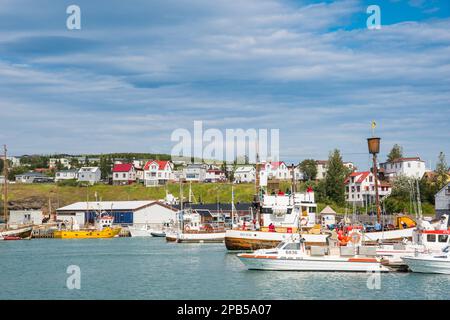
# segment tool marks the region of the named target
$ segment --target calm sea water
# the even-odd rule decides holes
[[[442,275],[427,275],[408,273],[381,274],[381,289],[369,290],[366,286],[369,274],[256,271],[247,271],[234,254],[227,252],[223,244],[180,244],[168,243],[162,238],[117,238],[113,239],[77,240],[37,239],[29,241],[0,241],[0,299],[450,299],[450,276]],[[69,276],[66,272],[69,265],[78,265],[81,271],[81,289],[68,290],[65,282]]]

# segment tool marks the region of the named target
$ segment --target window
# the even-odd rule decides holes
[[[427,242],[435,242],[436,240],[436,235],[432,234],[428,234],[427,237]]]
[[[123,173],[122,176],[124,178],[126,178],[126,173]]]
[[[447,235],[439,235],[438,237],[438,241],[442,243],[447,243],[448,239],[449,236]]]
[[[290,243],[286,245],[284,249],[287,250],[300,250],[300,243],[296,242],[297,243]]]
[[[357,186],[357,192],[360,192],[360,186]]]

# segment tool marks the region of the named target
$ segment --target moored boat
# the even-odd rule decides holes
[[[112,216],[104,214],[99,214],[96,218],[94,228],[90,229],[88,228],[84,229],[80,229],[78,225],[75,220],[72,220],[68,229],[67,226],[68,223],[60,223],[58,230],[54,230],[54,238],[67,239],[87,239],[108,238],[112,238],[118,236],[122,228],[112,226],[114,220]]]
[[[231,230],[226,230],[225,241],[225,245],[228,250],[246,251],[260,249],[267,249],[275,247],[281,242],[291,237],[293,233],[301,233],[303,237],[306,241],[306,245],[325,246],[327,237],[331,234],[320,232],[320,226],[316,224],[316,204],[314,200],[314,193],[311,189],[304,193],[268,195],[263,195],[262,200],[262,204],[260,209],[261,219],[255,219],[256,224],[248,227],[245,223],[237,226]],[[261,226],[259,226],[259,220],[261,220]]]
[[[449,274],[450,274],[450,246],[446,246],[440,254],[425,254],[417,253],[413,256],[406,256],[402,258],[407,266],[412,272],[423,273]]]
[[[23,227],[15,229],[8,229],[1,231],[0,232],[0,240],[8,240],[31,239],[32,233],[32,226],[26,226],[28,227]]]
[[[194,209],[186,209],[184,210],[180,210],[179,215],[179,220],[177,229],[166,232],[166,239],[168,242],[187,243],[220,243],[224,242],[225,234],[225,226],[223,217],[215,216],[208,210]]]
[[[387,272],[390,270],[382,264],[382,260],[375,256],[370,256],[358,254],[357,248],[343,247],[346,252],[332,253],[328,250],[321,250],[327,248],[319,247],[318,251],[316,246],[310,250],[306,249],[304,238],[299,238],[291,237],[291,239],[280,243],[276,248],[270,249],[261,249],[251,253],[242,253],[237,255],[241,262],[250,270],[296,271],[328,271],[351,272]]]
[[[144,226],[129,226],[128,228],[131,237],[150,237],[152,236],[151,232],[152,232],[151,228],[147,225],[142,225]]]

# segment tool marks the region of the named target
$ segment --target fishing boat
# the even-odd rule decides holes
[[[193,209],[190,208],[181,210],[178,214],[179,217],[178,228],[174,230],[166,232],[166,240],[170,242],[185,243],[223,243],[225,236],[225,226],[223,218],[218,215],[213,215],[209,210],[201,209]]]
[[[274,248],[281,242],[285,241],[291,237],[293,233],[301,232],[307,246],[315,245],[322,246],[326,245],[326,239],[331,234],[320,232],[320,225],[316,225],[316,204],[314,200],[314,192],[310,189],[303,193],[295,193],[289,194],[279,193],[275,195],[263,195],[261,208],[256,208],[257,216],[254,220],[257,225],[247,224],[238,224],[232,229],[226,231],[225,238],[225,245],[228,250],[250,251],[252,250]]]
[[[288,240],[280,243],[276,248],[270,249],[263,249],[257,250],[252,253],[241,253],[237,255],[241,262],[250,270],[296,271],[323,271],[346,272],[389,272],[389,269],[382,264],[382,259],[375,256],[369,256],[364,254],[360,254],[358,247],[350,247],[332,248],[335,249],[340,249],[339,252],[321,247],[313,247],[309,250],[306,249],[305,240],[301,235],[294,235]]]
[[[21,227],[16,229],[6,228],[5,230],[1,231],[0,232],[0,240],[18,240],[31,239],[33,227],[31,226],[27,226],[25,227]]]
[[[402,258],[407,266],[412,272],[423,273],[448,274],[450,274],[450,246],[446,246],[441,252],[440,254],[433,254],[417,253],[413,256],[406,256]]]
[[[74,218],[69,222],[60,222],[58,226],[58,230],[55,230],[53,234],[54,238],[67,239],[86,239],[109,238],[117,237],[121,230],[121,228],[112,226],[114,220],[113,217],[105,213],[101,213],[96,216],[94,228],[90,228],[80,229],[78,224]]]

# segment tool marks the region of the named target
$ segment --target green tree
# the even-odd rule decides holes
[[[395,160],[403,157],[403,150],[401,146],[397,144],[394,144],[393,148],[392,148],[387,157],[387,161],[390,162],[394,161]]]
[[[436,166],[436,185],[438,190],[439,190],[445,186],[448,180],[448,172],[449,168],[447,164],[445,154],[441,151],[438,157],[438,162]]]
[[[332,153],[331,151],[328,161],[328,168],[325,177],[325,192],[327,197],[331,200],[338,204],[344,204],[345,200],[345,184],[344,182],[346,177],[347,169],[344,165],[339,150],[335,149]]]
[[[317,173],[317,168],[315,160],[311,159],[306,159],[302,161],[299,166],[300,170],[303,174],[304,179],[309,181],[314,180],[316,179]]]
[[[89,166],[89,159],[87,155],[85,157],[84,166]]]
[[[0,175],[4,174],[3,173],[4,165],[4,160],[2,159],[0,159]]]
[[[70,162],[70,166],[73,168],[78,168],[79,166],[79,162],[77,158],[71,158],[69,164]]]

